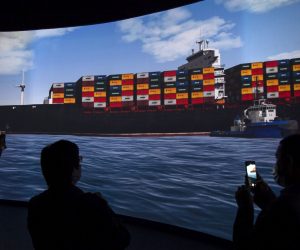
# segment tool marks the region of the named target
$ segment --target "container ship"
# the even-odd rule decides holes
[[[281,117],[300,121],[300,58],[240,64],[224,70],[220,62],[219,50],[208,48],[208,41],[200,41],[199,46],[199,51],[190,55],[187,59],[188,63],[181,66],[176,70],[106,75],[83,76],[75,82],[53,83],[50,88],[48,98],[41,105],[28,105],[0,106],[0,129],[8,133],[87,134],[112,135],[118,134],[163,133],[197,133],[229,129],[235,117],[239,114],[257,98],[262,97],[277,105],[277,113]]]

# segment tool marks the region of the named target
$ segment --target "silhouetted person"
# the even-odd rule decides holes
[[[3,150],[6,149],[6,136],[5,132],[1,132],[0,130],[0,157],[1,157]]]
[[[120,222],[110,207],[100,194],[90,193],[85,193],[74,185],[81,177],[81,158],[77,145],[69,141],[64,140],[60,140],[44,148],[41,153],[41,164],[42,172],[48,186],[48,189],[30,200],[28,210],[28,228],[32,239],[33,245],[36,250],[43,250],[47,249],[56,250],[81,250],[103,249],[107,250],[112,249],[123,249],[129,245],[130,236],[127,230]]]
[[[277,161],[274,170],[274,178],[277,183],[284,188],[277,197],[263,180],[258,181],[256,187],[253,192],[253,198],[246,186],[239,187],[236,193],[236,199],[238,206],[238,210],[234,226],[233,238],[234,244],[237,249],[284,249],[288,250],[293,249],[300,249],[300,134],[289,136],[280,141],[276,154]],[[258,216],[253,226],[254,214],[253,201],[262,209]]]

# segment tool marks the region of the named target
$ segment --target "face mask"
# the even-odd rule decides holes
[[[285,187],[285,177],[281,175],[278,174],[278,168],[277,164],[276,164],[273,169],[273,177],[276,183],[281,186],[284,187]]]

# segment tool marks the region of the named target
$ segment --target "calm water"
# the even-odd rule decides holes
[[[199,136],[175,137],[127,138],[114,138],[75,136],[21,135],[7,135],[7,149],[0,159],[0,198],[4,199],[27,200],[32,196],[44,190],[46,187],[41,174],[39,163],[40,152],[43,146],[62,138],[72,140],[78,144],[83,158],[83,174],[79,186],[86,191],[100,191],[117,213],[144,218],[180,226],[204,232],[225,238],[231,239],[232,226],[236,210],[234,195],[237,186],[243,183],[245,174],[244,165],[244,160],[256,160],[258,171],[273,187],[274,183],[271,174],[275,159],[275,152],[279,139],[212,138]]]

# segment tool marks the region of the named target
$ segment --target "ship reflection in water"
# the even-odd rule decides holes
[[[237,186],[243,183],[245,174],[244,160],[256,160],[258,171],[271,185],[276,190],[271,174],[273,165],[275,161],[275,151],[280,139],[215,138],[206,136],[154,137],[120,138],[112,137],[108,138],[102,137],[31,135],[7,135],[7,148],[0,160],[0,199],[28,200],[32,195],[39,193],[45,188],[39,165],[40,151],[45,145],[62,138],[72,140],[78,144],[84,157],[83,168],[83,178],[79,185],[87,191],[101,191],[117,213],[154,220],[197,230],[225,238],[231,239],[232,227],[236,209],[234,194]]]

